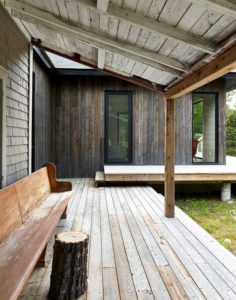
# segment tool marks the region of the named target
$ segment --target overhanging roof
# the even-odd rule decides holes
[[[125,78],[139,78],[150,82],[152,87],[156,85],[170,86],[181,80],[197,70],[235,44],[236,20],[236,4],[226,0],[169,0],[165,1],[157,0],[102,0],[71,0],[63,1],[55,0],[45,1],[37,0],[33,1],[29,0],[20,1],[12,0],[2,1],[12,15],[17,21],[20,27],[27,31],[37,44],[68,56],[75,57],[91,66],[95,66],[99,69],[111,72]]]

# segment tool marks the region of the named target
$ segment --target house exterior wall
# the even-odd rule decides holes
[[[56,92],[54,98],[53,129],[52,142],[53,140],[52,156],[58,168],[59,176],[64,177],[92,177],[96,171],[103,169],[104,159],[104,99],[106,90],[128,91],[132,91],[133,99],[133,164],[164,164],[165,101],[162,95],[115,78],[105,77],[93,77],[59,76],[54,81],[54,85]],[[188,94],[176,100],[176,164],[192,164],[192,95]],[[218,91],[220,87],[219,82],[202,90],[211,90]],[[220,121],[220,133],[223,134],[224,130],[224,121]],[[224,152],[222,146],[220,161],[222,164]],[[222,118],[222,109],[220,109]],[[223,99],[220,103],[224,103]]]
[[[42,167],[46,162],[51,161],[50,140],[51,142],[51,105],[52,93],[51,78],[49,72],[42,65],[38,60],[34,60],[33,70],[34,74],[33,79],[34,92],[33,99],[33,120],[32,124],[33,128],[32,142],[33,146],[32,161],[32,165],[34,171]]]
[[[29,47],[28,42],[24,36],[17,27],[0,4],[0,66],[7,70],[6,91],[6,105],[5,109],[6,113],[5,118],[6,128],[3,129],[6,139],[6,147],[5,151],[6,155],[5,159],[6,169],[6,175],[5,184],[7,185],[23,177],[28,174],[28,150],[29,118],[28,114],[29,108]]]

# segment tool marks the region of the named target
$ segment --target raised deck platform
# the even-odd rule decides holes
[[[176,218],[170,219],[163,217],[164,198],[150,187],[104,187],[96,188],[92,179],[72,179],[74,195],[68,209],[67,220],[60,223],[57,232],[73,229],[85,232],[90,235],[88,269],[88,291],[81,299],[98,300],[132,300],[143,299],[148,300],[159,299],[163,300],[174,299],[236,299],[236,257],[227,250],[182,211],[176,208]],[[21,300],[31,299],[46,300],[50,282],[51,262],[53,238],[47,250],[47,268],[38,268],[32,275],[22,295]]]
[[[236,183],[236,157],[227,157],[227,161],[226,165],[175,165],[175,180],[177,183],[198,182],[227,182]],[[140,166],[134,165],[104,165],[104,172],[97,172],[96,176],[95,181],[99,183],[104,182],[147,182],[164,183],[164,166],[152,165],[144,165]]]

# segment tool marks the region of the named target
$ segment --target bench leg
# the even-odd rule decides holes
[[[36,267],[45,267],[45,258],[47,246],[47,244],[43,251],[37,263]]]
[[[67,207],[66,207],[61,217],[61,219],[66,219],[67,217]]]

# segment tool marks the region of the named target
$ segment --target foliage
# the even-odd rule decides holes
[[[194,197],[182,199],[177,200],[176,204],[213,236],[224,246],[236,255],[236,197],[231,203],[224,202],[212,197]]]
[[[236,96],[236,90],[234,90],[227,93],[227,99],[226,104],[227,102],[226,119],[226,149],[227,155],[236,156],[236,107],[234,107],[233,102]]]
[[[226,93],[226,102],[227,108],[234,109],[232,108],[236,109],[235,105],[236,99],[235,101],[236,97],[236,90],[232,90]]]
[[[236,156],[236,109],[227,109],[226,116],[226,126],[227,130],[226,133],[226,144],[227,154],[229,155]]]

